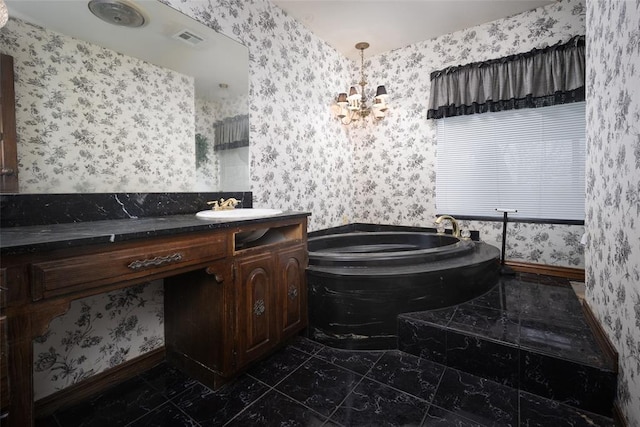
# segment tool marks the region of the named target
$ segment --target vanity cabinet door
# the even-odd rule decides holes
[[[295,335],[307,326],[307,295],[306,278],[307,252],[304,244],[283,250],[278,253],[277,281],[278,299],[278,329],[281,335],[280,339],[283,340],[291,337]]]
[[[274,263],[272,254],[268,252],[259,255],[236,258],[236,305],[237,309],[236,322],[236,355],[237,367],[241,368],[256,359],[265,354],[276,345],[277,337],[275,310]]]

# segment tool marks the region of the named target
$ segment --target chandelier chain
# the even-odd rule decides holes
[[[360,49],[361,53],[361,79],[360,84],[364,89],[364,86],[368,83],[365,81],[364,64],[364,49]],[[363,96],[364,98],[364,93]]]

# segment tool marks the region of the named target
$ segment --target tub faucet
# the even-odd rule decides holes
[[[226,200],[225,201],[222,197],[219,201],[210,201],[206,203],[209,205],[213,205],[212,208],[214,210],[230,210],[235,208],[235,207],[239,202],[238,200],[234,198],[230,198]]]
[[[443,215],[438,217],[435,221],[436,224],[440,224],[443,220],[449,220],[452,226],[452,233],[454,237],[460,237],[460,231],[459,226],[456,220],[452,216],[448,215]]]

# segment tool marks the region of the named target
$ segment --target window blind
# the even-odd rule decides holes
[[[548,220],[584,220],[585,184],[585,156],[586,146],[585,101],[546,107],[451,117],[437,120],[437,152],[436,203],[438,213],[462,216],[491,217],[501,217],[496,208],[518,209],[517,218]]]

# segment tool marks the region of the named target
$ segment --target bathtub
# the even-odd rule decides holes
[[[447,307],[465,302],[483,294],[492,288],[498,281],[500,251],[496,248],[483,242],[461,239],[448,235],[415,231],[370,231],[310,236],[308,245],[309,253],[309,266],[307,272],[309,291],[309,334],[312,339],[332,347],[347,349],[397,349],[397,316],[401,313],[429,310]]]

